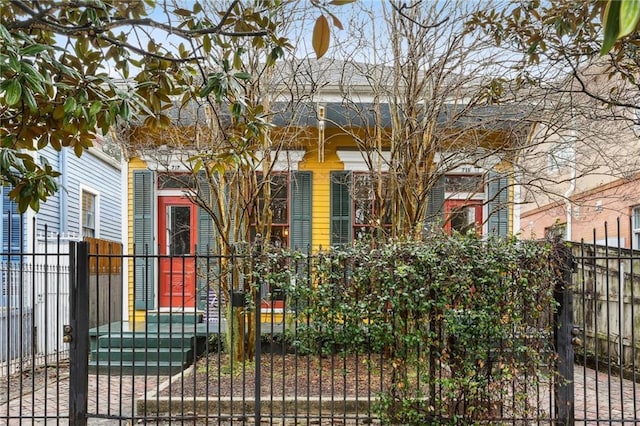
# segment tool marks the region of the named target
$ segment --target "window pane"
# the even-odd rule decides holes
[[[193,175],[184,173],[177,174],[173,173],[158,173],[158,189],[176,189],[195,188],[195,179]]]
[[[633,210],[633,225],[632,225],[634,229],[639,229],[640,227],[640,207],[634,207]]]
[[[272,176],[271,185],[271,190],[272,198],[276,198],[287,199],[287,175],[276,175]]]
[[[354,198],[357,200],[373,200],[374,196],[373,187],[373,183],[370,175],[354,175]]]
[[[366,226],[362,226],[358,227],[354,227],[354,240],[360,240],[364,238],[365,238],[372,233],[373,229],[373,228]]]
[[[272,218],[272,222],[275,224],[288,224],[288,207],[287,209],[288,203],[286,198],[284,199],[273,199],[271,204]]]
[[[281,226],[273,226],[271,229],[271,244],[277,247],[286,247],[288,238],[288,228]]]
[[[95,237],[95,195],[85,191],[82,191],[81,197],[82,207],[82,231],[83,237]]]
[[[562,223],[560,224],[556,224],[550,227],[545,228],[545,237],[551,239],[556,238],[554,237],[559,237],[564,240],[566,240],[566,223]]]
[[[447,192],[484,192],[484,183],[483,179],[481,175],[445,175],[445,187]]]
[[[269,189],[270,195],[269,204],[265,206],[266,200],[264,194],[267,187],[261,186],[257,199],[256,207],[252,211],[251,221],[254,226],[256,224],[263,213],[266,206],[271,211],[271,224],[275,226],[271,227],[272,242],[277,245],[286,245],[288,241],[289,207],[289,175],[286,173],[278,173],[266,176],[260,173],[257,179],[263,183],[267,183],[263,179],[268,179]],[[251,231],[255,234],[255,228]],[[282,231],[287,228],[286,232]]]
[[[170,226],[168,231],[169,233],[169,255],[185,255],[190,253],[191,231],[190,220],[191,208],[188,206],[171,206],[169,210],[169,220]]]
[[[359,200],[355,199],[355,210],[354,208],[355,215],[354,220],[355,218],[355,224],[361,225],[363,224],[370,225],[372,217],[372,204],[370,200]]]

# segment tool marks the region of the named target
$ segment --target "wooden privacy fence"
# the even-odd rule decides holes
[[[640,329],[640,251],[584,243],[574,246],[574,254],[577,266],[573,288],[574,298],[574,323],[583,341],[585,356],[593,362],[600,361],[619,368],[622,373],[635,371],[635,376],[640,375],[640,344],[637,333]]]
[[[92,328],[122,320],[123,293],[122,260],[122,244],[111,241],[85,237],[89,250],[89,254],[96,255],[89,264],[89,282],[90,288],[89,311],[89,327]]]

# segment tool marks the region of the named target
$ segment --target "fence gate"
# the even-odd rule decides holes
[[[257,304],[240,291],[232,291],[229,312],[219,282],[224,265],[236,264],[237,276],[224,277],[230,288],[243,288],[248,275],[243,272],[251,257],[236,255],[228,257],[213,255],[175,258],[168,273],[184,276],[188,265],[198,265],[196,300],[181,300],[181,306],[149,306],[138,320],[123,321],[123,264],[142,265],[138,273],[131,271],[130,300],[138,300],[136,291],[147,293],[144,286],[135,286],[137,277],[150,277],[162,259],[158,256],[123,256],[120,248],[95,242],[69,243],[58,240],[45,243],[36,255],[12,251],[1,258],[2,290],[0,297],[0,421],[10,424],[26,421],[83,424],[119,424],[123,422],[243,424],[261,422],[320,424],[339,421],[343,424],[376,424],[377,395],[387,384],[386,355],[374,349],[344,355],[324,341],[315,342],[316,346],[303,348],[299,345],[315,324],[300,314],[307,301],[291,297],[273,281],[258,282]],[[568,380],[550,381],[550,386],[531,390],[534,401],[526,419],[511,418],[505,408],[511,401],[504,401],[494,423],[613,424],[640,424],[640,261],[640,252],[590,244],[573,244],[571,268],[567,267],[555,294],[558,304],[553,349],[558,356],[549,368]],[[311,256],[301,264],[295,288],[303,288],[315,261]],[[324,336],[345,342],[344,329],[336,328]],[[285,272],[293,271],[292,259],[277,260]],[[229,354],[225,337],[238,332]],[[237,353],[252,353],[249,362],[238,361]],[[336,283],[336,291],[344,291],[345,283]]]

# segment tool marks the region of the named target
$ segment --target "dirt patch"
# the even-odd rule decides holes
[[[389,368],[384,368],[384,361],[379,356],[355,355],[340,356],[336,355],[327,357],[268,354],[263,354],[260,366],[260,395],[273,398],[295,397],[301,399],[308,397],[373,397],[387,387],[390,381],[388,375]],[[199,360],[191,373],[185,374],[161,392],[160,396],[180,395],[184,397],[207,396],[253,398],[256,393],[256,363],[232,363],[227,354],[221,354]]]

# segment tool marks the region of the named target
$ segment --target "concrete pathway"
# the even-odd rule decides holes
[[[580,366],[575,366],[575,405],[576,424],[585,425],[624,425],[640,424],[640,384],[607,375],[607,371],[599,372]],[[155,391],[160,383],[167,383],[169,377],[157,376],[146,378],[138,376],[102,376],[91,375],[89,379],[89,413],[99,413],[102,418],[89,418],[89,425],[116,425],[124,423],[112,417],[127,417],[132,415],[135,408],[135,401],[148,392]],[[62,375],[58,381],[51,382],[32,393],[20,398],[16,396],[7,403],[0,404],[0,422],[9,425],[64,425],[68,424],[68,395],[69,377]],[[550,405],[547,397],[547,401],[541,401],[542,410],[548,411]],[[291,424],[288,422],[276,421],[272,424]]]

